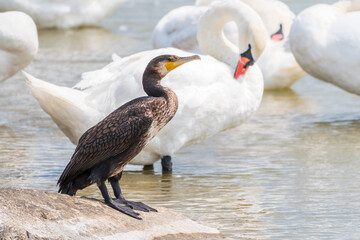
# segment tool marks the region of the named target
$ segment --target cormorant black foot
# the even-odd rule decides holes
[[[127,204],[131,206],[134,210],[137,210],[147,212],[151,211],[154,212],[159,212],[156,209],[152,208],[149,206],[141,202],[127,201]]]
[[[117,202],[120,204],[125,204],[127,205],[134,210],[140,210],[138,211],[148,212],[152,211],[153,212],[157,212],[157,210],[153,208],[152,208],[145,204],[141,202],[129,201],[124,198],[122,196],[113,200]]]
[[[132,207],[128,204],[123,202],[117,201],[118,199],[115,200],[111,199],[105,202],[108,206],[109,206],[127,215],[137,219],[140,220],[142,220],[142,218],[138,217],[139,215],[139,213],[134,212]]]
[[[161,162],[162,168],[163,173],[171,173],[172,171],[172,165],[173,165],[171,160],[171,156],[164,156],[161,158]]]

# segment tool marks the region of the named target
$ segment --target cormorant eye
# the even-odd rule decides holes
[[[172,57],[168,57],[168,59],[166,59],[170,62],[174,60],[173,59]]]

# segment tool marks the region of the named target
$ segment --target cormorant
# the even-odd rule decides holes
[[[176,94],[170,89],[160,85],[160,80],[169,72],[184,63],[201,58],[196,55],[188,57],[180,57],[173,55],[161,55],[151,60],[144,71],[143,78],[143,87],[148,96],[140,97],[126,103],[111,113],[105,118],[97,124],[85,132],[81,137],[73,155],[58,181],[59,187],[59,192],[70,195],[75,195],[77,190],[85,188],[92,184],[96,183],[101,192],[106,204],[128,215],[137,219],[141,219],[134,210],[139,210],[147,212],[156,210],[140,202],[127,201],[122,195],[119,182],[124,168],[146,145],[173,117],[177,111],[178,103]],[[110,182],[114,192],[116,199],[112,199],[105,184],[106,179]]]

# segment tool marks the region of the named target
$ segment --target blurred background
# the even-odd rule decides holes
[[[307,76],[288,89],[279,91],[265,91],[262,103],[256,114],[240,127],[219,134],[203,142],[181,150],[173,155],[174,169],[173,174],[162,174],[159,162],[155,164],[154,170],[142,170],[141,166],[129,165],[120,183],[127,199],[140,200],[150,205],[174,208],[200,223],[217,228],[226,236],[239,239],[358,239],[360,234],[360,178],[359,174],[360,168],[360,98],[334,86]],[[25,70],[38,78],[58,85],[71,87],[79,81],[83,72],[99,69],[110,62],[112,53],[125,56],[152,48],[150,38],[152,31],[158,20],[170,10],[183,5],[192,5],[194,0],[128,0],[97,26],[64,30],[53,29],[39,30],[39,51],[34,60]],[[76,147],[63,134],[31,95],[22,74],[18,73],[0,85],[0,187],[19,187],[57,192],[56,182]],[[322,2],[331,3],[335,1],[288,0],[284,2],[297,14],[306,7]],[[76,195],[102,198],[95,185],[77,193]]]

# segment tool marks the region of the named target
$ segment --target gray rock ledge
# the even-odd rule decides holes
[[[181,214],[173,210],[161,207],[155,207],[160,212],[154,213],[147,213],[141,212],[141,216],[144,220],[136,220],[117,211],[96,200],[65,195],[34,190],[19,189],[11,188],[0,188],[0,239],[47,239],[51,240],[56,239],[104,239],[108,240],[113,239],[137,239],[146,240],[150,239],[163,240],[184,239],[188,240],[195,239],[226,239],[217,229],[204,226],[193,221]]]

